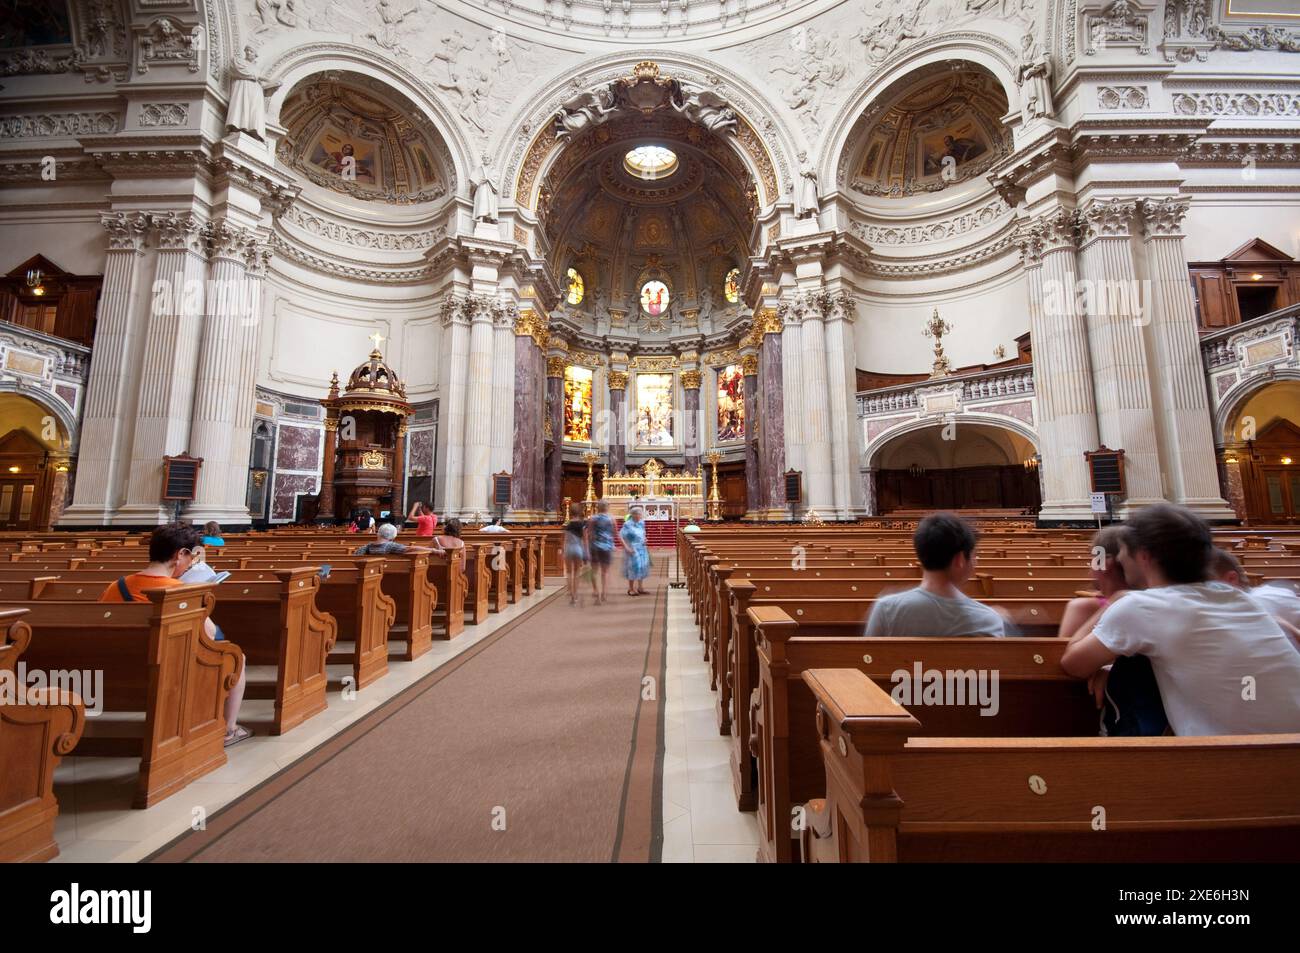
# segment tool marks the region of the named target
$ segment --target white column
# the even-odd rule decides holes
[[[437,485],[439,503],[445,517],[457,516],[461,512],[464,466],[464,447],[467,369],[469,354],[469,323],[468,302],[462,297],[450,293],[444,300],[442,310],[442,323],[444,330],[444,343],[439,381],[440,396],[438,440],[440,444],[437,456],[443,479]]]
[[[846,291],[828,295],[825,311],[826,350],[833,478],[834,516],[840,519],[852,519],[864,513],[865,500],[861,476],[861,433],[857,413],[856,390],[856,352],[852,326],[856,315],[856,302]]]
[[[1138,288],[1132,254],[1130,227],[1137,208],[1133,199],[1094,200],[1080,210],[1080,269],[1088,326],[1100,440],[1111,449],[1123,449],[1126,501],[1119,512],[1164,499],[1152,397],[1152,380],[1143,337]]]
[[[489,470],[492,439],[492,376],[494,356],[493,335],[494,314],[501,306],[486,296],[474,295],[472,299],[472,312],[469,336],[464,437],[464,467],[462,497],[462,511],[467,516],[487,513]]]
[[[1221,495],[1211,419],[1181,226],[1191,201],[1183,197],[1146,201],[1140,205],[1150,286],[1150,312],[1155,361],[1159,371],[1159,413],[1155,416],[1165,454],[1164,464],[1171,498],[1208,519],[1235,519],[1235,515]]]
[[[136,379],[129,362],[139,351],[145,320],[136,304],[142,282],[140,267],[149,220],[147,214],[118,212],[101,218],[109,239],[82,425],[73,504],[66,509],[58,522],[65,526],[107,526],[124,498],[134,423],[134,386]]]
[[[1089,475],[1084,454],[1099,445],[1087,323],[1076,307],[1075,230],[1072,211],[1059,209],[1033,220],[1023,231],[1022,251],[1029,278],[1029,305],[1037,427],[1044,489],[1040,520],[1091,520]]]
[[[804,368],[804,453],[806,466],[807,508],[816,510],[821,516],[833,516],[834,506],[827,351],[826,334],[823,313],[829,296],[819,292],[799,296],[796,308],[803,307],[801,360]]]
[[[244,481],[232,476],[248,465],[250,419],[241,419],[246,408],[251,413],[251,398],[255,383],[250,352],[255,350],[255,329],[247,271],[249,258],[256,248],[253,233],[223,220],[210,226],[211,266],[191,427],[190,454],[203,459],[195,499],[185,508],[185,516],[197,522],[212,520],[234,524],[249,523]]]
[[[204,280],[207,269],[203,224],[191,215],[172,213],[154,218],[159,248],[145,342],[141,355],[143,366],[125,505],[115,514],[114,523],[147,526],[170,521],[174,508],[161,502],[163,457],[188,451],[198,355],[204,311]]]
[[[492,437],[489,470],[491,474],[511,471],[513,464],[513,448],[515,377],[514,369],[516,352],[514,327],[518,317],[518,307],[512,303],[501,306],[493,314],[493,331],[492,404],[491,417]]]

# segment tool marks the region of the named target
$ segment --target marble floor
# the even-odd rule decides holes
[[[137,762],[129,758],[67,757],[56,772],[55,783],[60,805],[56,834],[61,862],[130,862],[142,859],[329,739],[341,730],[561,588],[563,579],[549,579],[543,593],[524,600],[450,642],[436,642],[432,650],[414,663],[392,663],[388,675],[347,702],[331,691],[327,710],[285,736],[258,735],[228,750],[228,764],[148,810],[132,810]],[[754,815],[736,810],[729,769],[729,740],[718,734],[707,670],[685,590],[668,590],[666,683],[664,689],[666,744],[663,773],[664,862],[754,862],[759,833]],[[271,699],[245,699],[240,720],[254,723],[271,715]],[[331,675],[340,678],[351,669],[331,666]]]
[[[755,813],[738,811],[730,773],[730,738],[719,734],[715,709],[716,694],[709,688],[707,663],[702,660],[702,646],[685,589],[669,589],[668,610],[666,683],[664,687],[666,738],[663,799],[664,835],[663,862],[755,862],[760,835]]]

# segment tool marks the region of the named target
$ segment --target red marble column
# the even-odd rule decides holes
[[[608,473],[615,474],[624,472],[626,468],[626,421],[625,416],[627,373],[619,371],[610,371],[608,375],[609,387],[609,403],[611,423],[609,440]]]
[[[681,373],[681,380],[684,392],[684,436],[683,440],[684,450],[685,468],[688,473],[695,473],[701,462],[701,448],[699,428],[700,388],[702,376],[700,370],[686,370]]]
[[[562,454],[563,432],[563,386],[564,358],[552,357],[547,361],[546,370],[547,417],[550,431],[546,436],[553,441],[553,447],[546,459],[544,478],[545,506],[548,511],[561,515]]]
[[[391,510],[392,514],[391,519],[394,524],[400,527],[406,514],[404,507],[404,494],[407,470],[406,461],[407,422],[404,418],[398,425],[393,462],[394,481],[393,486],[393,494]]]
[[[546,385],[544,353],[531,333],[532,326],[522,317],[516,328],[515,351],[514,432],[512,462],[511,509],[517,511],[517,518],[531,520],[539,518],[544,507],[544,483],[543,402]]]
[[[325,441],[321,482],[317,515],[317,522],[333,522],[335,503],[334,474],[337,448],[338,426],[338,418],[330,415],[325,422]]]
[[[784,510],[784,474],[786,467],[784,448],[784,414],[782,380],[782,339],[779,318],[773,312],[763,315],[763,333],[757,380],[760,453],[763,462],[761,495],[763,506],[770,510]]]
[[[747,505],[747,516],[754,519],[762,519],[760,511],[764,508],[758,434],[756,423],[758,403],[758,359],[755,354],[742,355],[745,421],[745,470]]]

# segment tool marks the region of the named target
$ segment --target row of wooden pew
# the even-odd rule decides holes
[[[679,554],[717,700],[719,732],[732,738],[732,775],[739,809],[758,811],[761,859],[769,861],[1297,859],[1300,849],[1300,735],[1200,738],[1098,739],[1099,714],[1085,685],[1059,667],[1066,641],[1054,637],[1065,603],[1088,588],[1089,534],[1053,533],[984,537],[977,552],[979,573],[966,587],[967,594],[1007,609],[1024,638],[866,638],[861,634],[875,597],[920,582],[909,537],[830,527],[822,530],[710,530],[679,537]],[[996,712],[974,705],[899,705],[891,695],[898,671],[998,675]],[[1300,578],[1300,559],[1272,538],[1270,550],[1225,537],[1254,577]]]
[[[13,546],[0,566],[0,620],[10,631],[0,645],[0,672],[24,663],[28,672],[101,671],[105,717],[86,718],[83,701],[70,694],[48,700],[49,717],[42,722],[32,704],[0,705],[0,762],[7,768],[0,789],[0,860],[45,859],[54,855],[52,777],[57,758],[69,754],[139,757],[140,764],[133,806],[146,809],[225,763],[223,705],[245,666],[263,666],[270,679],[249,677],[246,698],[274,698],[271,734],[290,732],[326,708],[328,690],[361,691],[388,673],[390,659],[412,661],[430,650],[434,640],[450,639],[543,587],[546,551],[542,534],[472,537],[458,550],[358,557],[351,550],[369,540],[339,533],[289,539],[267,534],[228,539],[220,551],[208,548],[208,563],[232,574],[220,584],[189,585],[148,591],[149,603],[98,603],[104,588],[147,564],[147,547],[130,536],[64,548]],[[227,641],[211,641],[203,627],[210,616]],[[330,665],[348,665],[348,675],[330,680]]]

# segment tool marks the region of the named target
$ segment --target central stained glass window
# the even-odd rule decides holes
[[[636,445],[644,447],[674,447],[672,411],[673,374],[640,373],[636,379],[637,416],[636,425]]]
[[[627,171],[640,178],[647,180],[657,180],[672,174],[678,167],[679,161],[677,155],[671,150],[661,146],[648,145],[637,147],[629,151],[625,156],[624,164]]]
[[[576,442],[587,442],[591,441],[593,371],[587,368],[576,366],[567,366],[564,372],[564,440]]]

